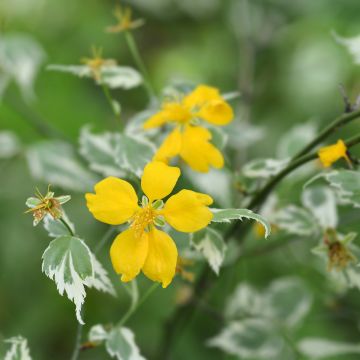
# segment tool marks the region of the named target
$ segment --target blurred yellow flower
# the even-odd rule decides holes
[[[224,164],[224,159],[221,153],[210,141],[212,137],[211,132],[206,128],[198,125],[199,120],[204,120],[210,124],[222,126],[231,122],[233,118],[233,111],[229,104],[222,98],[218,90],[215,88],[203,85],[199,85],[190,93],[178,101],[168,102],[164,103],[161,110],[150,118],[144,124],[144,128],[148,129],[161,126],[167,123],[174,123],[176,126],[160,147],[155,155],[154,160],[162,161],[166,163],[175,156],[179,156],[193,169],[200,172],[208,172],[210,166],[217,168],[222,168]]]
[[[91,71],[94,80],[99,82],[101,79],[101,71],[103,67],[110,66],[114,66],[116,65],[116,61],[112,59],[106,59],[102,58],[102,49],[100,48],[92,47],[92,57],[90,58],[85,58],[81,59],[81,62],[89,67]]]
[[[347,154],[347,148],[344,142],[341,139],[337,141],[337,143],[329,146],[323,147],[318,151],[318,155],[320,160],[324,167],[329,167],[335,162],[341,158],[344,158],[348,163],[351,167],[351,162]]]
[[[128,7],[122,8],[119,6],[117,6],[114,11],[114,15],[118,22],[118,23],[112,26],[107,27],[105,31],[112,33],[117,33],[129,30],[135,29],[142,26],[145,22],[143,19],[139,19],[133,20],[132,17],[132,12],[131,8]]]
[[[212,219],[212,212],[206,207],[214,201],[208,195],[188,190],[182,190],[168,199],[164,205],[162,199],[171,193],[180,175],[180,169],[176,167],[171,167],[161,162],[154,161],[145,166],[141,181],[141,185],[144,195],[140,206],[135,190],[130,183],[119,178],[109,177],[101,181],[95,185],[95,194],[86,193],[87,207],[97,220],[113,225],[117,225],[129,221],[130,225],[128,229],[119,234],[115,239],[110,250],[111,261],[116,272],[122,275],[121,280],[125,282],[130,281],[142,271],[151,280],[161,282],[164,288],[170,284],[175,274],[178,257],[176,245],[170,236],[156,227],[164,226],[166,222],[178,231],[185,232],[195,232],[207,226]]]

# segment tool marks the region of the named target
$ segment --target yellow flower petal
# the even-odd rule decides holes
[[[157,281],[162,283],[162,287],[165,288],[170,284],[175,274],[178,254],[176,246],[174,242],[170,236],[164,232],[154,228],[148,233],[149,239],[148,255],[143,266],[142,270],[145,275],[153,281]]]
[[[162,126],[163,125],[168,121],[167,114],[167,112],[162,110],[160,111],[149,118],[143,125],[144,129],[149,129]]]
[[[335,162],[341,158],[344,158],[346,161],[350,163],[350,160],[347,155],[347,148],[344,142],[340,139],[337,143],[329,146],[324,147],[320,149],[319,148],[318,155],[320,160],[324,167],[329,167]]]
[[[178,127],[174,129],[164,141],[157,151],[154,157],[154,160],[158,161],[162,161],[166,163],[172,158],[178,155],[179,154],[181,150],[182,136],[180,132]]]
[[[165,204],[162,214],[164,215],[167,222],[178,231],[185,232],[195,232],[207,226],[212,219],[213,215],[207,207],[209,205],[213,202],[212,198],[208,195],[188,190],[182,190],[169,198]]]
[[[215,100],[207,103],[202,107],[200,109],[197,115],[201,118],[212,124],[219,125],[226,125],[232,121],[234,116],[233,111],[230,105],[226,102],[222,100]]]
[[[143,175],[141,179],[141,186],[144,192],[150,201],[161,199],[165,197],[170,194],[174,187],[180,175],[180,169],[176,167],[169,166],[162,162],[157,161],[153,161],[145,166]]]
[[[209,166],[217,168],[222,168],[224,164],[224,160],[220,151],[208,141],[211,139],[211,133],[206,128],[194,126],[187,126],[182,136],[182,145],[180,155],[183,160],[194,170],[201,172],[209,172]]]
[[[170,102],[164,104],[161,111],[157,113],[147,120],[143,125],[144,129],[149,129],[154,127],[158,127],[163,125],[167,122],[174,122],[185,123],[190,120],[192,116],[188,109],[185,108],[182,104],[174,102]]]
[[[221,96],[219,92],[216,88],[204,85],[199,85],[189,94],[183,99],[183,103],[187,108],[191,109],[197,107],[201,107],[207,102],[215,100],[222,100]]]
[[[115,272],[122,275],[121,280],[125,282],[130,281],[137,276],[144,264],[145,260],[148,255],[148,233],[144,232],[141,237],[135,237],[134,230],[129,228],[116,237],[110,249],[110,256]]]
[[[113,177],[109,177],[99,182],[95,186],[95,194],[88,193],[85,195],[88,209],[96,219],[107,224],[116,225],[126,222],[135,212],[138,208],[138,199],[134,189],[131,184],[123,180]]]

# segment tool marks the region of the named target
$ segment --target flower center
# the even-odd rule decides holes
[[[337,270],[341,270],[345,268],[350,263],[355,261],[356,260],[354,256],[352,254],[344,245],[337,241],[329,245],[329,267],[330,271],[334,266]]]
[[[134,229],[136,238],[137,237],[141,237],[144,231],[149,230],[149,226],[152,225],[156,217],[156,213],[154,209],[150,206],[149,205],[147,206],[142,208],[138,211],[136,213],[133,217],[133,220],[131,225]]]
[[[149,231],[153,225],[160,226],[165,226],[165,220],[163,216],[158,212],[163,206],[164,204],[162,200],[157,200],[150,204],[148,198],[145,196],[143,196],[142,201],[142,207],[134,215],[131,220],[132,222],[130,226],[134,228],[135,236],[137,237],[141,237],[144,231]]]

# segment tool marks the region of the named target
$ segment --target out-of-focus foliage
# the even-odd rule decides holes
[[[76,335],[76,320],[72,303],[56,293],[66,293],[77,304],[78,316],[86,287],[85,332],[98,347],[81,351],[79,359],[160,359],[161,340],[172,325],[167,322],[177,306],[186,304],[192,293],[192,285],[179,275],[168,289],[155,292],[124,327],[116,325],[131,300],[138,297],[136,290],[121,286],[111,267],[107,246],[98,255],[93,253],[108,229],[94,221],[86,208],[83,194],[104,176],[138,177],[165,135],[159,130],[142,133],[142,124],[155,110],[155,104],[149,102],[136,65],[121,34],[105,34],[105,30],[113,21],[111,14],[116,1],[97,2],[33,0],[1,0],[0,5],[0,262],[0,334],[0,355],[7,360],[31,358],[40,360],[69,358]],[[199,83],[211,84],[221,89],[223,95],[239,92],[228,99],[235,111],[235,120],[227,128],[210,128],[215,146],[224,149],[226,168],[200,174],[184,168],[181,184],[212,195],[216,208],[227,208],[225,215],[218,211],[216,221],[252,217],[251,213],[230,211],[234,208],[246,208],[249,197],[286,166],[289,160],[325,126],[345,109],[338,85],[342,83],[353,101],[359,94],[359,5],[356,1],[266,0],[135,0],[130,3],[147,24],[133,32],[157,94],[167,95],[192,88]],[[214,286],[183,328],[179,327],[171,345],[171,359],[275,359],[288,360],[299,358],[350,360],[358,358],[360,273],[358,263],[360,252],[358,244],[360,182],[358,169],[345,169],[346,163],[337,164],[328,173],[315,161],[292,173],[260,209],[256,220],[272,225],[272,235],[265,243],[262,225],[226,244],[221,236],[224,224],[214,222],[211,227],[190,237],[174,234],[180,253],[196,262],[184,266],[181,274],[193,273],[196,280],[203,267],[212,266]],[[44,189],[49,184],[72,193],[72,202],[66,209],[69,221],[76,224],[76,236],[70,237],[61,224],[46,216],[43,228],[32,229],[31,218],[23,216],[24,201],[37,185]],[[118,64],[107,83],[116,102],[110,107],[101,87],[90,80],[46,69],[50,64],[74,64],[75,68],[56,68],[92,77],[82,60],[93,45],[102,47],[105,53]],[[56,257],[58,247],[66,248],[67,259],[56,259],[67,266],[54,269],[46,265],[49,256]],[[332,240],[348,266],[339,272],[329,245]],[[359,132],[359,122],[354,122],[340,132],[344,139]],[[76,282],[81,293],[72,294],[69,285]],[[138,288],[147,288],[148,282],[140,276]],[[336,133],[325,142],[335,141],[341,136]],[[44,271],[56,284],[40,273],[43,260]],[[355,147],[351,152],[355,160],[360,153]],[[114,132],[124,126],[124,133]]]

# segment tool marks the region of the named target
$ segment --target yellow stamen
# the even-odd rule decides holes
[[[132,219],[132,222],[130,226],[134,228],[136,237],[141,237],[143,233],[147,228],[148,226],[152,225],[157,215],[156,211],[150,206],[147,206],[136,212]]]

